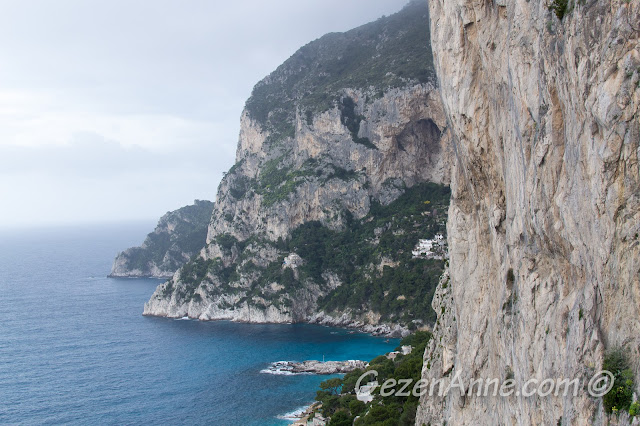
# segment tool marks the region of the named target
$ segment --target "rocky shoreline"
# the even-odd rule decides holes
[[[355,315],[350,311],[339,312],[330,314],[324,311],[314,312],[315,306],[309,307],[306,312],[293,313],[281,307],[270,305],[264,310],[248,304],[236,305],[237,300],[230,296],[221,296],[216,304],[208,303],[201,301],[191,301],[186,304],[175,303],[174,298],[152,297],[144,306],[143,315],[172,318],[187,318],[205,321],[224,320],[242,323],[250,323],[259,324],[263,323],[278,324],[306,323],[355,330],[376,336],[381,336],[393,338],[401,338],[410,334],[410,330],[405,326],[395,323],[380,322],[380,316],[372,313],[365,315]],[[164,292],[169,282],[165,282],[159,286],[155,293]],[[217,305],[226,302],[227,306],[223,308]]]
[[[378,323],[380,324],[371,324],[364,321],[353,319],[345,313],[340,317],[335,317],[322,312],[306,318],[300,321],[292,321],[289,317],[277,315],[264,315],[258,318],[254,317],[248,317],[238,310],[219,311],[217,316],[206,316],[204,315],[196,316],[189,312],[178,311],[173,314],[168,314],[165,312],[153,312],[146,303],[143,316],[155,316],[175,319],[184,318],[203,321],[230,321],[239,323],[260,324],[283,324],[304,323],[332,327],[341,328],[373,335],[392,338],[402,338],[412,333],[408,328],[398,324]]]
[[[129,248],[117,254],[114,260],[109,278],[153,278],[168,279],[172,278],[178,268],[185,264],[188,260],[198,253],[205,244],[208,225],[213,211],[214,203],[206,200],[195,200],[193,205],[189,205],[176,210],[168,212],[160,218],[154,230],[147,235],[143,243],[139,246]]]
[[[280,375],[313,374],[321,375],[342,374],[348,373],[357,369],[364,369],[369,364],[360,360],[334,361],[324,361],[308,360],[303,362],[287,361],[278,361],[271,364],[267,369],[261,370],[261,373]]]
[[[308,323],[313,324],[335,327],[358,330],[359,331],[376,336],[383,336],[393,338],[403,338],[411,333],[409,329],[399,324],[378,323],[374,324],[358,319],[353,319],[349,313],[343,313],[340,317],[329,315],[324,312],[320,312],[306,319]]]
[[[142,273],[138,270],[125,273],[111,273],[107,275],[107,278],[128,279],[156,279],[167,280],[169,279],[174,275],[164,274],[161,272],[157,274],[146,274]]]
[[[320,409],[322,405],[317,402],[315,402],[299,412],[299,415],[295,415],[295,421],[290,426],[307,426],[310,416]]]

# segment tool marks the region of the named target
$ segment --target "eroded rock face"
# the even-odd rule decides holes
[[[229,233],[242,240],[263,231],[272,240],[286,236],[300,224],[315,220],[335,226],[342,223],[334,217],[345,207],[358,219],[369,212],[370,196],[386,205],[402,193],[401,186],[411,186],[420,182],[449,183],[449,139],[437,88],[430,84],[419,84],[408,88],[389,90],[382,98],[367,102],[364,93],[354,90],[346,90],[346,96],[355,101],[357,113],[362,115],[359,136],[371,141],[373,148],[353,141],[351,134],[342,122],[340,109],[334,108],[321,114],[310,124],[300,118],[296,121],[296,136],[283,147],[265,145],[268,134],[254,130],[258,127],[247,115],[243,115],[241,135],[236,160],[238,166],[231,175],[224,179],[218,193],[219,199],[209,231],[208,242],[213,241],[217,235]],[[245,197],[234,197],[234,191],[240,183],[259,180],[271,161],[280,170],[287,169],[305,176],[291,183],[296,186],[274,202],[269,195],[251,193]]]
[[[451,139],[435,80],[428,34],[428,9],[425,2],[411,1],[398,13],[343,33],[330,33],[302,47],[254,88],[242,115],[236,163],[221,181],[204,251],[158,288],[145,307],[144,314],[257,322],[312,322],[350,326],[387,334],[407,333],[406,327],[423,327],[434,318],[425,301],[433,292],[442,264],[397,263],[411,248],[415,233],[443,232],[440,216],[444,205],[441,198],[450,179]],[[412,274],[424,273],[425,277],[418,282]],[[294,252],[302,261],[290,263]],[[371,224],[381,229],[377,235]],[[405,193],[413,199],[400,199]],[[434,201],[432,209],[425,207]]]
[[[605,349],[622,346],[630,351],[638,381],[640,338],[640,233],[639,116],[640,90],[639,3],[613,0],[576,2],[560,21],[543,1],[519,0],[500,2],[469,0],[431,0],[430,5],[432,44],[445,109],[453,132],[456,162],[452,179],[452,201],[449,212],[450,282],[441,284],[433,303],[439,317],[432,343],[425,353],[424,379],[452,378],[457,372],[466,383],[473,378],[514,378],[519,387],[530,378],[580,378],[585,384],[600,367]],[[424,397],[420,403],[416,424],[575,424],[603,423],[605,418],[600,402],[581,390],[578,397],[462,397],[456,392],[444,397]]]
[[[245,112],[243,116],[236,165],[225,177],[220,185],[205,248],[201,254],[202,264],[236,268],[239,273],[230,284],[218,274],[207,274],[186,285],[180,270],[169,282],[159,287],[145,307],[144,315],[178,317],[187,316],[204,320],[222,319],[251,322],[285,323],[302,321],[359,328],[376,334],[399,335],[406,334],[406,329],[381,322],[378,315],[327,314],[317,310],[317,299],[342,283],[334,277],[326,275],[324,287],[308,282],[293,291],[286,290],[277,282],[266,283],[250,300],[247,296],[257,280],[253,265],[263,269],[283,255],[275,243],[280,238],[287,238],[297,226],[312,221],[318,221],[332,229],[340,229],[344,224],[346,210],[358,219],[367,215],[372,199],[386,206],[404,192],[403,188],[427,181],[448,184],[451,156],[451,144],[438,91],[430,82],[388,91],[381,97],[371,101],[361,90],[345,90],[344,95],[355,102],[355,111],[361,118],[359,137],[368,139],[371,146],[355,142],[352,134],[343,122],[343,115],[337,106],[308,121],[298,117],[295,136],[278,145],[269,145],[268,135]],[[278,189],[270,192],[260,187],[269,177],[264,170],[283,174],[275,184]],[[289,187],[282,183],[289,178]]]

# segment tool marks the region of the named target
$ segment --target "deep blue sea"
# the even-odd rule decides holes
[[[273,425],[288,423],[278,417],[313,401],[317,385],[326,378],[312,375],[282,376],[260,373],[271,361],[321,359],[324,355],[326,360],[369,359],[393,349],[399,342],[344,330],[308,325],[257,325],[142,317],[142,308],[160,281],[148,279],[106,279],[117,251],[140,243],[154,224],[130,224],[21,231],[0,231],[0,424],[166,424]]]

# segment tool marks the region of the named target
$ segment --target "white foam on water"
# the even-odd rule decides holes
[[[301,419],[303,417],[303,413],[310,407],[308,406],[304,406],[298,408],[291,412],[280,415],[277,416],[278,419],[285,420],[289,420],[293,421]]]
[[[292,367],[291,366],[292,361],[278,361],[270,364],[268,368],[261,370],[260,369],[260,373],[266,374],[281,375],[303,375],[310,374],[312,373],[303,372],[297,373],[291,371]]]
[[[260,373],[266,374],[279,375],[298,375],[303,373],[294,373],[290,371],[285,370],[271,369],[262,369],[264,370],[260,370]]]

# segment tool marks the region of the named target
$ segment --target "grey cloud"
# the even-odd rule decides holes
[[[0,145],[0,175],[36,172],[41,175],[74,176],[81,178],[98,178],[136,171],[189,169],[193,171],[210,172],[216,169],[223,170],[227,164],[215,164],[216,148],[214,144],[184,144],[166,153],[156,152],[137,146],[124,147],[116,141],[108,140],[97,134],[91,133],[75,134],[74,140],[68,145],[60,146],[26,147]]]
[[[0,185],[0,196],[8,201],[0,213],[0,223],[24,221],[41,197],[58,206],[50,210],[51,220],[95,219],[155,216],[197,198],[212,198],[223,171],[233,164],[241,110],[254,85],[303,45],[329,32],[344,31],[400,9],[407,0],[247,0],[225,1],[203,0],[114,0],[110,1],[66,0],[61,1],[39,0],[18,1],[0,0],[0,124],[0,179],[11,179],[12,184]],[[6,92],[25,94],[18,116],[34,117],[35,127],[17,118],[12,101],[1,97]],[[154,126],[167,118],[176,122],[162,138]],[[49,200],[52,182],[65,186],[62,193]],[[123,124],[123,132],[109,132],[109,123]],[[51,140],[60,143],[61,137],[68,145],[61,147],[46,146]],[[29,101],[34,93],[46,97],[47,102]],[[10,146],[26,141],[34,147]],[[91,198],[90,204],[76,201]]]

